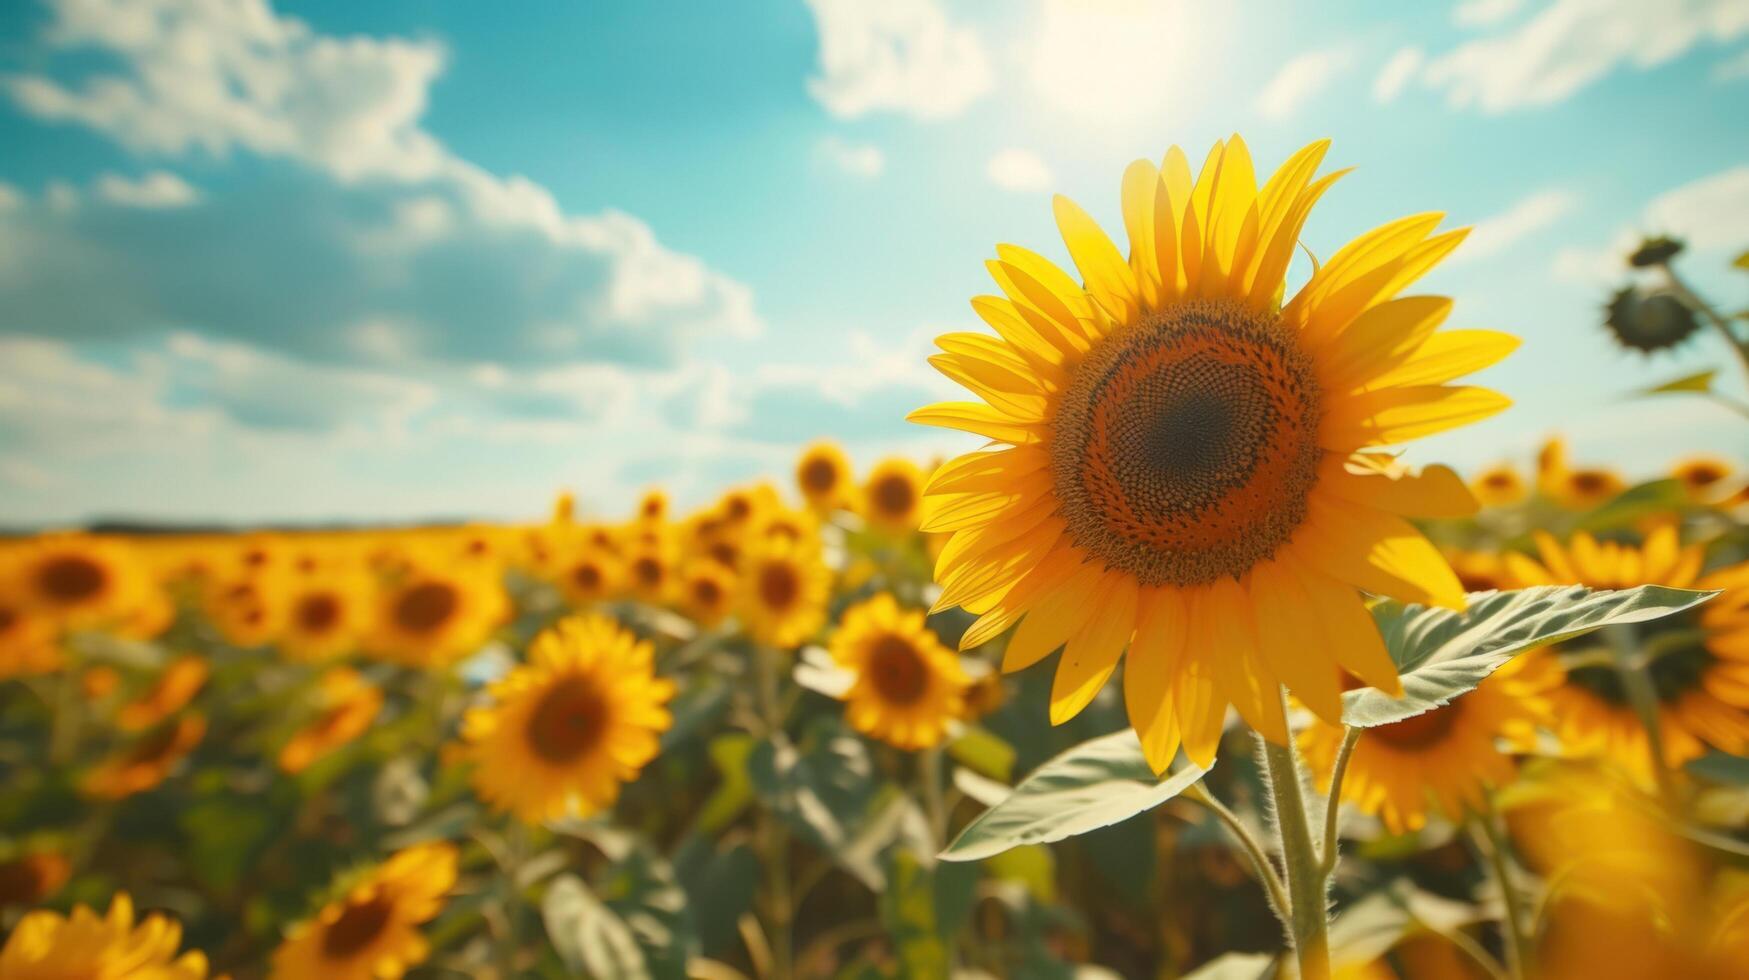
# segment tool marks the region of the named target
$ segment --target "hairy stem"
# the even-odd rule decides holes
[[[1287,924],[1300,967],[1301,980],[1328,980],[1330,973],[1328,938],[1327,887],[1329,878],[1316,851],[1310,830],[1301,775],[1292,744],[1278,745],[1258,735],[1261,742],[1286,873],[1290,915]]]
[[[1529,975],[1532,947],[1525,929],[1525,913],[1522,896],[1511,873],[1508,846],[1491,806],[1488,811],[1477,815],[1472,822],[1472,832],[1477,848],[1488,861],[1492,875],[1503,896],[1507,965],[1512,979],[1519,980]]]
[[[1202,783],[1198,782],[1184,792],[1181,797],[1200,803],[1211,810],[1240,844],[1247,855],[1265,891],[1272,908],[1285,927],[1289,924],[1291,911],[1285,887],[1261,844],[1233,811],[1213,796]]]
[[[1324,819],[1323,843],[1318,864],[1327,878],[1334,872],[1339,857],[1338,844],[1341,794],[1347,768],[1355,746],[1365,729],[1349,727],[1345,729],[1343,739],[1335,759],[1329,786]]]

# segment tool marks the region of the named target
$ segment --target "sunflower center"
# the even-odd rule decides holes
[[[76,602],[88,599],[100,593],[106,584],[107,576],[105,569],[95,561],[80,555],[65,555],[52,558],[41,567],[38,578],[43,593],[60,602]]]
[[[833,490],[837,483],[837,469],[830,460],[823,458],[815,458],[807,461],[802,467],[800,477],[804,488],[815,493],[822,494]]]
[[[881,637],[870,652],[867,669],[871,681],[883,700],[891,704],[906,706],[919,701],[927,689],[928,669],[912,643],[900,636],[888,634]]]
[[[713,607],[723,599],[723,589],[714,578],[704,577],[693,581],[693,593],[695,601],[704,607]]]
[[[304,596],[300,601],[296,609],[295,616],[298,623],[305,632],[318,634],[327,632],[339,622],[342,610],[339,602],[335,596],[327,593],[317,593]]]
[[[1367,731],[1367,737],[1381,740],[1391,747],[1402,750],[1423,750],[1441,742],[1453,728],[1459,716],[1464,710],[1464,699],[1458,698],[1443,707],[1397,722],[1372,728]]]
[[[536,756],[555,765],[569,764],[597,745],[606,729],[606,705],[595,685],[586,678],[573,676],[557,682],[543,695],[530,716],[526,731],[529,747]]]
[[[1601,474],[1593,471],[1579,471],[1572,474],[1570,478],[1572,487],[1579,492],[1587,494],[1593,494],[1601,492],[1608,486],[1608,479]]]
[[[419,633],[430,632],[442,625],[455,613],[459,603],[456,591],[451,585],[439,582],[425,582],[414,586],[402,595],[395,605],[394,616],[396,623],[408,631]]]
[[[1072,540],[1111,568],[1131,573],[1144,585],[1196,586],[1239,575],[1273,555],[1303,521],[1320,454],[1317,439],[1321,403],[1312,363],[1279,321],[1229,301],[1192,301],[1156,313],[1096,345],[1074,373],[1054,421],[1050,452],[1053,482]]]
[[[709,546],[708,552],[712,558],[727,567],[734,568],[739,564],[739,547],[732,542],[720,541]]]
[[[600,568],[591,562],[576,567],[572,573],[572,579],[575,585],[587,591],[593,591],[599,589],[602,584],[602,574]]]
[[[349,902],[341,916],[327,928],[323,936],[322,951],[325,956],[336,959],[349,957],[362,951],[382,934],[392,918],[394,903],[382,895],[361,903]]]
[[[800,593],[800,583],[795,569],[786,563],[772,563],[761,567],[758,579],[758,593],[765,606],[779,611],[788,609],[794,604]]]
[[[910,481],[901,475],[892,475],[879,479],[871,489],[871,497],[877,510],[882,514],[893,517],[902,517],[912,511],[916,501],[916,492]]]
[[[8,631],[19,621],[19,617],[16,611],[10,607],[0,606],[0,635]]]
[[[646,588],[653,588],[661,584],[663,576],[663,567],[660,561],[652,557],[642,556],[635,560],[633,567],[633,573],[640,585]]]

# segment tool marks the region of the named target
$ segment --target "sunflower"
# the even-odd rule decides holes
[[[575,511],[575,498],[573,493],[567,490],[561,490],[555,496],[550,515],[550,523],[554,525],[563,525],[568,524],[574,519]]]
[[[869,473],[863,485],[862,514],[871,527],[890,533],[907,533],[916,531],[923,498],[924,473],[914,464],[905,458],[893,457],[881,461]]]
[[[1380,817],[1391,834],[1423,828],[1432,804],[1450,820],[1461,821],[1467,813],[1481,811],[1489,792],[1510,782],[1515,772],[1514,760],[1497,744],[1502,740],[1521,747],[1530,745],[1548,710],[1544,692],[1560,682],[1558,670],[1521,658],[1504,665],[1478,687],[1443,706],[1405,720],[1367,729],[1354,747],[1342,789],[1343,798],[1366,813]],[[1344,737],[1344,728],[1318,719],[1298,734],[1299,744],[1324,791],[1328,792],[1334,761]]]
[[[462,723],[466,757],[474,763],[473,782],[480,799],[497,809],[510,811],[526,822],[535,823],[567,815],[584,817],[612,806],[622,783],[632,780],[658,754],[658,736],[672,724],[666,704],[675,692],[673,682],[653,676],[653,646],[600,614],[580,614],[561,621],[534,639],[528,663],[490,685],[491,706],[471,709]]]
[[[28,912],[17,924],[0,953],[0,976],[12,980],[69,980],[73,978],[149,978],[153,980],[203,980],[209,975],[206,957],[196,950],[177,955],[182,936],[181,925],[176,920],[153,913],[136,922],[133,904],[127,892],[114,894],[107,915],[101,917],[85,904],[76,905],[67,917],[48,909]]]
[[[1733,468],[1728,460],[1716,455],[1694,455],[1679,461],[1672,468],[1669,475],[1680,483],[1691,501],[1697,503],[1712,503],[1719,499],[1725,482],[1733,475]]]
[[[815,511],[824,514],[848,505],[852,473],[850,461],[839,447],[832,442],[822,441],[808,446],[801,455],[796,465],[795,478],[797,486],[805,502]]]
[[[359,567],[344,564],[318,575],[300,575],[291,586],[285,602],[284,622],[278,645],[292,659],[309,662],[325,660],[353,652],[374,627],[377,610],[374,580]]]
[[[901,749],[915,750],[933,747],[942,741],[949,722],[966,715],[966,692],[971,683],[954,652],[945,647],[926,625],[922,610],[903,610],[892,596],[884,592],[847,610],[830,643],[833,659],[856,678],[842,698],[847,702],[846,717],[853,729]]]
[[[1620,474],[1606,467],[1584,467],[1569,470],[1557,487],[1555,499],[1564,506],[1573,510],[1585,510],[1596,507],[1611,500],[1626,488],[1626,484]]]
[[[199,744],[206,731],[205,718],[197,713],[189,713],[168,721],[136,739],[122,750],[98,764],[85,778],[84,788],[89,795],[104,799],[117,800],[152,789],[164,781],[179,762]]]
[[[736,607],[741,621],[755,641],[777,648],[791,649],[809,640],[823,625],[831,588],[831,575],[816,551],[791,542],[768,538],[749,556],[741,575],[739,595]]]
[[[0,680],[49,673],[62,668],[64,661],[53,624],[48,618],[5,594],[0,594]]]
[[[0,910],[10,906],[26,907],[38,904],[56,894],[70,877],[71,867],[66,857],[53,851],[38,851],[0,862]]]
[[[207,597],[204,606],[207,616],[231,645],[244,648],[262,647],[279,635],[284,621],[286,595],[282,576],[270,572],[245,576],[233,576],[213,581],[207,590]]]
[[[1520,503],[1527,495],[1527,488],[1524,480],[1515,467],[1502,463],[1482,471],[1470,483],[1471,490],[1482,505],[1490,507],[1504,507]]]
[[[568,560],[560,564],[556,576],[557,587],[568,602],[576,606],[585,606],[611,599],[621,591],[626,572],[620,561],[610,552],[598,547],[586,547],[579,550]]]
[[[679,588],[681,607],[698,625],[708,629],[718,626],[732,611],[735,597],[735,571],[712,559],[704,558],[688,564],[682,574]]]
[[[290,774],[301,772],[314,762],[357,738],[370,728],[383,705],[382,691],[352,668],[340,667],[325,672],[317,683],[317,698],[321,714],[297,731],[283,747],[277,759],[281,770]]]
[[[4,577],[19,591],[14,600],[42,615],[58,626],[74,629],[101,628],[124,619],[136,610],[148,588],[148,577],[135,552],[121,541],[84,534],[52,534],[36,538],[13,550],[6,558],[17,565]]]
[[[150,688],[134,700],[120,707],[116,715],[116,725],[124,731],[137,732],[155,726],[183,709],[205,685],[210,672],[207,662],[199,656],[185,655],[173,660],[167,665]]]
[[[1435,332],[1453,305],[1442,297],[1396,295],[1462,242],[1464,230],[1434,234],[1440,215],[1418,215],[1385,225],[1334,253],[1283,306],[1284,275],[1311,207],[1338,175],[1313,179],[1328,142],[1301,149],[1259,191],[1245,144],[1236,137],[1215,146],[1197,178],[1175,147],[1160,167],[1138,160],[1123,180],[1123,212],[1131,243],[1128,261],[1081,209],[1058,197],[1056,215],[1084,286],[1035,253],[1005,244],[988,267],[1007,297],[979,297],[972,306],[1000,335],[946,334],[932,363],[983,400],[939,404],[912,413],[913,421],[973,432],[1000,445],[950,460],[930,478],[923,531],[955,532],[936,563],[940,608],[958,605],[979,616],[961,642],[976,647],[1018,623],[1003,668],[1021,670],[1066,644],[1052,695],[1052,722],[1071,718],[1094,697],[1128,646],[1125,699],[1152,766],[1163,771],[1180,745],[1200,764],[1211,764],[1228,703],[1273,742],[1288,738],[1278,686],[1285,683],[1319,718],[1340,721],[1339,666],[1391,694],[1401,689],[1360,590],[1461,609],[1465,594],[1447,562],[1405,518],[1462,516],[1477,506],[1460,478],[1442,466],[1415,475],[1365,448],[1392,445],[1491,416],[1509,403],[1493,391],[1444,383],[1498,361],[1517,346],[1514,337],[1481,330]]]
[[[1675,526],[1666,524],[1652,531],[1640,547],[1596,540],[1586,533],[1575,534],[1565,547],[1544,532],[1535,535],[1541,562],[1516,553],[1506,556],[1515,585],[1579,584],[1594,588],[1621,589],[1647,584],[1724,592],[1703,606],[1631,628],[1635,651],[1652,658],[1646,668],[1656,698],[1666,766],[1676,766],[1704,754],[1707,744],[1736,755],[1749,749],[1749,562],[1702,575],[1703,546],[1680,547]],[[1645,730],[1614,661],[1614,653],[1594,634],[1527,654],[1552,661],[1564,675],[1563,683],[1551,692],[1552,727],[1565,749],[1577,755],[1605,755],[1644,775],[1651,773],[1652,758]]]
[[[644,493],[638,503],[636,512],[638,521],[649,523],[661,523],[667,519],[670,509],[670,499],[664,491],[652,488]]]
[[[674,574],[674,558],[665,543],[656,541],[644,541],[633,545],[626,562],[626,581],[630,594],[642,602],[654,605],[664,604],[671,598]]]
[[[1510,589],[1511,577],[1507,569],[1504,557],[1497,552],[1447,549],[1444,553],[1466,593]]]
[[[438,666],[480,647],[503,620],[509,605],[496,575],[481,570],[454,566],[442,570],[432,567],[417,567],[384,593],[376,617],[376,635],[368,645],[373,653],[406,666]]]
[[[458,851],[452,843],[440,842],[416,845],[398,852],[351,886],[343,897],[327,904],[312,919],[292,927],[272,958],[270,977],[276,980],[393,980],[429,956],[429,944],[417,927],[436,917],[457,879]]]

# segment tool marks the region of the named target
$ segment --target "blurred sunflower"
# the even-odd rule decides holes
[[[383,693],[354,669],[339,666],[325,672],[318,682],[316,695],[320,715],[296,732],[282,748],[277,759],[281,770],[289,774],[301,772],[314,762],[354,740],[368,730],[380,711],[383,701]]]
[[[942,742],[948,723],[965,715],[969,680],[954,652],[945,647],[926,625],[923,611],[902,609],[891,594],[883,593],[847,609],[829,647],[835,661],[855,676],[845,696],[847,721],[858,731],[904,750],[927,749]]]
[[[71,867],[66,857],[51,851],[40,851],[0,862],[0,909],[12,906],[26,907],[38,904],[55,895],[70,877]]]
[[[1510,588],[1510,578],[1504,558],[1498,552],[1457,549],[1446,549],[1444,553],[1466,593],[1505,589]]]
[[[166,779],[179,762],[197,746],[206,733],[206,721],[199,713],[188,713],[166,722],[136,739],[120,751],[102,761],[85,777],[84,788],[89,795],[105,799],[118,800],[156,787]]]
[[[923,500],[924,473],[908,459],[893,457],[881,461],[870,471],[863,485],[862,515],[871,527],[890,533],[907,533],[916,531]]]
[[[912,421],[968,431],[1007,446],[951,459],[931,477],[923,531],[955,532],[936,564],[942,607],[960,605],[980,617],[961,642],[976,647],[1017,623],[1003,669],[1023,669],[1066,644],[1051,697],[1053,723],[1074,716],[1104,684],[1128,646],[1125,699],[1152,766],[1163,771],[1180,745],[1201,765],[1211,763],[1229,702],[1257,732],[1278,743],[1288,738],[1278,685],[1286,683],[1314,713],[1335,724],[1341,715],[1338,665],[1388,692],[1399,690],[1393,667],[1359,590],[1455,608],[1465,604],[1461,586],[1443,557],[1405,518],[1465,516],[1477,505],[1460,478],[1442,466],[1415,475],[1364,449],[1393,445],[1489,417],[1510,403],[1494,391],[1445,383],[1506,357],[1517,339],[1485,330],[1435,332],[1453,305],[1443,297],[1396,295],[1463,241],[1464,230],[1435,234],[1440,214],[1409,216],[1368,233],[1333,254],[1283,306],[1284,276],[1310,209],[1338,175],[1313,180],[1328,141],[1301,149],[1259,191],[1246,145],[1237,137],[1214,146],[1198,177],[1175,147],[1159,167],[1139,160],[1125,173],[1122,210],[1131,243],[1128,260],[1081,209],[1059,196],[1056,217],[1084,285],[1033,252],[1003,244],[989,269],[1007,297],[978,297],[972,306],[1000,335],[946,334],[932,363],[983,400],[938,404],[912,413]]]
[[[562,816],[586,816],[612,806],[622,783],[631,781],[658,752],[658,736],[672,724],[666,704],[675,692],[673,682],[653,676],[653,646],[600,614],[580,614],[561,621],[532,641],[529,662],[490,685],[491,706],[469,710],[462,726],[467,758],[474,763],[472,779],[479,797],[497,810],[509,810],[525,822],[536,823]]]
[[[673,559],[670,549],[660,542],[645,541],[635,544],[628,554],[626,564],[626,581],[630,594],[641,602],[654,605],[665,604],[670,598],[673,586]]]
[[[574,494],[567,490],[561,490],[555,496],[550,515],[550,523],[554,525],[563,525],[571,523],[575,514],[575,499]]]
[[[184,655],[171,661],[158,676],[150,688],[134,700],[123,705],[118,709],[115,720],[117,727],[125,731],[136,732],[155,726],[183,709],[207,682],[210,671],[204,658],[194,655]]]
[[[108,914],[100,918],[90,907],[79,903],[67,917],[50,910],[34,910],[20,919],[0,952],[0,976],[10,980],[185,980],[205,980],[209,973],[206,957],[196,950],[177,955],[183,935],[179,922],[155,913],[136,922],[132,899],[123,891],[112,896]]]
[[[748,559],[740,578],[740,592],[736,606],[741,621],[751,636],[760,643],[782,649],[791,649],[809,640],[823,625],[831,588],[831,575],[816,551],[782,540],[766,540]]]
[[[398,852],[347,889],[345,896],[324,906],[313,919],[294,926],[273,955],[270,977],[276,980],[394,980],[429,956],[429,944],[417,927],[437,916],[457,877],[458,851],[452,843],[441,842],[416,845]]]
[[[801,455],[796,465],[795,476],[798,489],[807,505],[817,513],[828,513],[848,505],[852,474],[850,461],[840,448],[832,442],[822,441],[808,446]]]
[[[84,534],[49,534],[29,540],[6,557],[17,566],[4,576],[18,589],[17,600],[62,627],[77,629],[103,627],[125,618],[136,609],[149,585],[146,572],[132,549],[123,542]]]
[[[1511,782],[1516,766],[1499,742],[1528,747],[1549,712],[1545,693],[1560,682],[1560,673],[1545,663],[1528,662],[1521,658],[1507,663],[1475,689],[1434,710],[1394,723],[1366,729],[1353,749],[1342,790],[1343,799],[1356,805],[1362,812],[1380,817],[1392,835],[1420,829],[1434,807],[1455,823],[1483,809],[1489,792]],[[1323,791],[1327,792],[1345,729],[1319,719],[1298,734],[1298,741]]]
[[[1471,490],[1482,505],[1490,507],[1504,507],[1520,503],[1527,496],[1527,488],[1524,480],[1515,467],[1508,464],[1500,464],[1481,471],[1470,483]]]
[[[1679,482],[1692,502],[1705,504],[1715,502],[1721,497],[1725,482],[1733,475],[1733,469],[1729,461],[1719,456],[1707,454],[1691,456],[1678,461],[1671,469],[1670,476]]]
[[[28,608],[5,593],[0,593],[0,680],[47,673],[60,669],[65,664],[54,627],[48,618]]]
[[[667,519],[670,508],[670,503],[668,495],[660,489],[651,489],[641,497],[637,506],[637,517],[639,521],[649,523],[660,523]]]
[[[1598,541],[1584,533],[1575,534],[1565,547],[1544,532],[1535,535],[1541,562],[1515,553],[1506,557],[1515,585],[1579,584],[1594,588],[1621,589],[1646,584],[1724,592],[1700,607],[1631,628],[1633,651],[1651,658],[1646,669],[1657,703],[1666,764],[1673,767],[1703,754],[1707,744],[1737,755],[1749,748],[1749,562],[1702,575],[1703,547],[1680,547],[1676,527],[1666,524],[1649,533],[1641,547]],[[1550,660],[1564,675],[1564,682],[1549,693],[1553,711],[1552,727],[1565,749],[1579,755],[1602,755],[1627,765],[1643,777],[1651,771],[1652,760],[1646,732],[1605,640],[1594,634],[1525,655]]]
[[[391,661],[410,666],[438,666],[480,647],[503,620],[510,608],[497,577],[474,569],[421,567],[384,592],[376,618],[376,632],[369,644],[370,651]]]
[[[761,500],[755,488],[736,488],[728,491],[717,502],[716,513],[727,527],[737,529],[745,527],[757,514]]]
[[[701,627],[708,629],[718,626],[732,611],[735,597],[735,576],[733,571],[713,559],[698,559],[687,565],[681,577],[680,588],[682,610]]]
[[[1569,470],[1557,487],[1555,499],[1564,506],[1573,510],[1585,510],[1603,505],[1627,488],[1624,479],[1615,471],[1605,467],[1586,467]]]
[[[753,532],[752,537],[760,540],[776,538],[807,546],[816,546],[819,533],[819,522],[813,513],[794,510],[781,506],[775,506],[762,513]]]
[[[353,652],[374,628],[377,606],[374,580],[360,568],[344,564],[319,575],[299,575],[289,589],[282,633],[279,638],[279,648],[292,659],[308,662],[325,660]]]
[[[557,585],[568,603],[575,606],[587,606],[613,598],[621,590],[625,572],[617,558],[603,549],[590,547],[580,550],[560,565],[557,574]]]
[[[208,618],[231,645],[244,648],[254,648],[266,644],[280,633],[283,625],[285,592],[279,575],[264,573],[243,577],[234,576],[213,580],[208,587],[204,608]]]

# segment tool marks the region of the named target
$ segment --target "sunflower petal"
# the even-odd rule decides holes
[[[1484,330],[1451,330],[1434,334],[1405,361],[1393,369],[1366,380],[1370,387],[1426,385],[1441,384],[1491,366],[1515,351],[1521,344],[1520,338],[1500,332]]]
[[[1479,506],[1469,488],[1460,476],[1446,466],[1429,466],[1417,472],[1400,465],[1383,468],[1372,465],[1365,456],[1347,457],[1332,453],[1325,455],[1320,465],[1318,487],[1353,503],[1374,507],[1405,517],[1438,518],[1465,517],[1476,513]]]
[[[1121,190],[1122,212],[1130,248],[1129,263],[1143,304],[1151,309],[1161,302],[1158,260],[1156,256],[1154,214],[1156,189],[1160,181],[1158,168],[1147,160],[1136,160],[1124,172]]]
[[[915,410],[906,417],[909,422],[965,431],[997,441],[1018,445],[1042,443],[1044,437],[1037,424],[1015,419],[984,403],[960,402],[943,402]]]
[[[1010,640],[1002,664],[1003,672],[1014,672],[1035,664],[1062,645],[1083,626],[1103,573],[1093,565],[1083,564],[1050,594],[1043,597],[1023,619]]]
[[[1472,386],[1427,385],[1384,388],[1335,399],[1326,412],[1320,431],[1321,444],[1328,449],[1340,451],[1399,443],[1480,421],[1510,407],[1511,400],[1490,389]]]
[[[1256,622],[1259,647],[1263,663],[1318,717],[1331,724],[1341,724],[1341,689],[1337,672],[1331,660],[1308,649],[1307,638],[1318,636],[1322,631],[1310,598],[1297,576],[1277,562],[1263,562],[1253,568],[1247,588]]]
[[[1053,198],[1053,208],[1059,229],[1073,261],[1085,280],[1088,292],[1113,316],[1125,322],[1131,322],[1139,309],[1139,296],[1133,272],[1110,238],[1085,211],[1068,198],[1059,195]]]
[[[1217,676],[1224,694],[1235,706],[1250,726],[1272,742],[1285,743],[1287,734],[1279,690],[1279,679],[1264,667],[1259,648],[1253,611],[1249,608],[1250,598],[1235,581],[1223,577],[1208,587],[1208,600],[1211,605],[1211,651]]]
[[[1318,372],[1325,389],[1343,391],[1359,387],[1409,360],[1447,318],[1453,306],[1450,298],[1435,296],[1413,296],[1394,299],[1377,305],[1361,313],[1350,326],[1336,337],[1318,360]]]
[[[1463,589],[1445,558],[1418,530],[1400,517],[1349,502],[1315,489],[1308,499],[1308,514],[1292,541],[1295,555],[1309,566],[1342,581],[1374,593],[1409,601],[1462,610],[1465,606]]]
[[[1179,728],[1172,701],[1173,681],[1183,656],[1187,630],[1185,606],[1181,593],[1172,589],[1149,589],[1141,593],[1135,634],[1125,660],[1124,691],[1127,714],[1141,741],[1145,756],[1155,773],[1162,773],[1169,767],[1179,748]]]
[[[1061,724],[1079,714],[1109,679],[1134,630],[1137,598],[1137,589],[1133,579],[1120,573],[1107,573],[1097,589],[1100,599],[1092,617],[1067,641],[1054,678],[1050,707],[1051,724]]]

